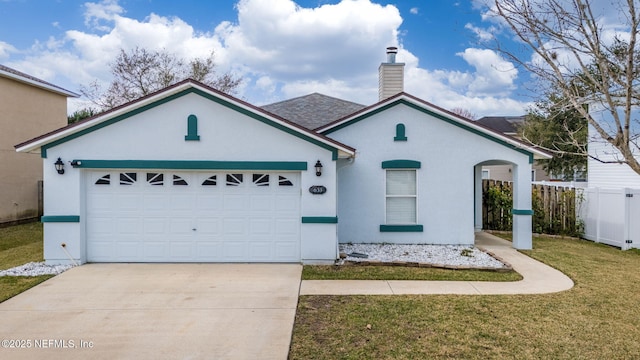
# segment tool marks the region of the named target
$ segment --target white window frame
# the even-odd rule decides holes
[[[385,225],[418,225],[418,220],[419,216],[418,211],[418,173],[417,169],[413,168],[394,168],[392,169],[385,169],[384,176],[384,203],[385,221]],[[387,199],[390,198],[413,198],[415,202],[415,217],[413,222],[409,223],[389,223],[388,219],[387,206]],[[389,171],[413,171],[415,175],[415,195],[387,195],[387,175]]]
[[[488,169],[482,169],[481,179],[484,180],[484,179],[488,179],[492,178],[490,176],[490,170]],[[486,172],[486,177],[485,175]]]

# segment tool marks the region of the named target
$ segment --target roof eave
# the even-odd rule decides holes
[[[61,88],[44,83],[40,82],[0,69],[0,76],[6,77],[16,81],[24,83],[52,92],[68,97],[76,98],[81,96],[80,95],[71,91]]]
[[[317,141],[325,144],[335,149],[338,154],[338,158],[355,156],[355,149],[316,132],[291,123],[259,108],[235,98],[227,94],[222,93],[192,80],[186,80],[149,96],[124,105],[90,119],[55,130],[49,133],[17,145],[15,147],[17,152],[31,152],[38,151],[43,146],[97,125],[114,118],[186,90],[193,88],[225,98],[225,100],[243,109],[257,113],[261,116],[292,130],[303,134]]]

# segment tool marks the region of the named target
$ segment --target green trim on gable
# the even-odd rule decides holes
[[[420,161],[408,160],[390,160],[388,161],[383,161],[381,165],[383,169],[420,169],[421,167],[421,163]]]
[[[534,215],[534,211],[532,210],[526,210],[512,209],[511,212],[514,215]]]
[[[412,103],[404,99],[399,99],[352,119],[335,127],[320,132],[324,135],[332,133],[346,127],[398,105],[402,104],[429,115],[477,135],[516,151],[529,156],[529,163],[533,165],[534,155],[532,152],[519,148],[509,143],[491,136],[471,127],[434,112],[421,106]]]
[[[338,149],[297,131],[280,124],[250,110],[245,109],[226,100],[215,96],[202,90],[194,88],[189,88],[151,103],[95,125],[89,128],[82,130],[46,144],[41,147],[41,157],[46,158],[48,149],[87,134],[141,113],[181,97],[192,93],[203,97],[228,108],[285,132],[327,150],[332,152],[332,159],[337,161],[338,155]]]
[[[302,217],[301,222],[307,224],[311,223],[318,224],[334,224],[338,223],[338,218],[336,217],[326,217],[316,216],[314,217]]]
[[[198,134],[198,119],[196,115],[192,114],[188,116],[187,121],[187,134],[185,137],[185,141],[198,141],[200,140],[200,136]]]
[[[423,225],[380,225],[380,227],[379,231],[382,232],[423,232]]]
[[[73,160],[74,167],[78,168],[101,169],[160,169],[183,170],[272,170],[307,171],[307,162],[296,162],[255,161],[186,161],[164,160]]]
[[[80,222],[80,216],[74,215],[50,215],[48,216],[42,216],[41,218],[41,222],[44,223],[76,223]]]

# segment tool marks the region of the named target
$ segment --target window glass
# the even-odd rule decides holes
[[[416,186],[416,170],[386,170],[386,224],[416,224],[417,220],[417,212],[416,201],[417,197]]]
[[[120,185],[133,185],[137,180],[137,173],[120,173]]]

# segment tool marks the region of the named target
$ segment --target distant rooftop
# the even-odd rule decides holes
[[[79,97],[79,95],[70,91],[45,81],[30,75],[11,68],[0,64],[0,76],[9,78],[54,92],[55,92],[68,97]]]
[[[516,134],[518,131],[518,127],[525,121],[525,116],[487,116],[477,120],[476,122],[484,126],[504,134]]]
[[[317,93],[307,95],[262,106],[261,108],[265,110],[304,127],[313,130],[365,108],[367,106]]]

